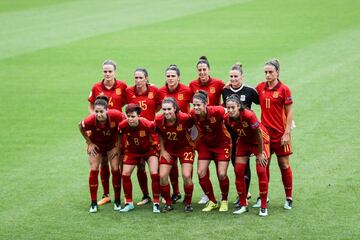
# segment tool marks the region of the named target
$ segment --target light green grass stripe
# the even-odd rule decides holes
[[[122,29],[163,21],[195,13],[202,12],[237,3],[248,2],[248,0],[225,0],[221,1],[213,0],[182,1],[174,0],[163,1],[157,0],[150,1],[132,0],[130,1],[79,1],[61,4],[59,5],[16,12],[4,13],[0,14],[0,21],[2,25],[0,29],[0,59],[16,56],[20,54],[31,52],[42,49],[79,40],[101,34],[118,31]]]

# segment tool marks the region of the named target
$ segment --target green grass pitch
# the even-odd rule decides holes
[[[1,0],[0,5],[0,96],[1,100],[0,129],[0,239],[311,239],[359,239],[360,131],[359,123],[360,87],[360,2],[351,0],[293,0],[289,1],[241,0],[173,0],[163,1],[123,0],[119,1],[71,0],[61,1],[39,0]],[[110,205],[101,207],[97,214],[89,214],[88,171],[84,142],[77,128],[78,122],[87,115],[87,97],[93,83],[101,79],[101,63],[106,59],[114,59],[118,64],[117,76],[132,86],[134,69],[141,66],[149,70],[150,81],[161,87],[165,81],[164,70],[169,64],[176,63],[181,70],[181,81],[187,83],[196,77],[195,63],[200,55],[208,56],[212,69],[211,75],[227,80],[229,68],[238,60],[244,65],[246,83],[253,86],[263,79],[263,63],[273,57],[280,58],[282,79],[293,91],[296,128],[292,134],[294,153],[291,157],[294,179],[294,206],[292,211],[282,210],[284,195],[279,172],[274,158],[271,167],[269,217],[260,218],[255,210],[240,216],[232,216],[231,205],[228,213],[213,212],[205,214],[196,203],[202,193],[195,173],[194,177],[195,187],[193,199],[195,210],[192,214],[184,214],[180,203],[175,206],[176,210],[168,214],[153,215],[149,206],[140,207],[127,214],[115,213]],[[233,168],[229,166],[230,186],[229,201],[235,199],[235,190]],[[257,196],[257,181],[253,161],[251,193]],[[135,201],[141,197],[137,182],[133,180]],[[215,192],[220,195],[214,172],[212,176]]]

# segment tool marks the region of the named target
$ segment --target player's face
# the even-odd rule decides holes
[[[231,70],[229,74],[230,82],[231,86],[234,88],[239,88],[241,86],[243,77],[240,72],[241,71],[235,70]]]
[[[210,71],[207,65],[208,64],[203,63],[199,63],[201,64],[198,64],[197,68],[198,72],[198,76],[200,80],[202,83],[206,83],[208,81],[209,77],[209,71]]]
[[[265,77],[267,82],[272,82],[276,80],[277,80],[278,76],[278,72],[276,70],[274,66],[270,65],[265,65],[264,69]]]
[[[104,107],[104,106],[99,105],[95,105],[94,107],[94,111],[96,115],[96,120],[100,122],[103,122],[107,120],[107,111]]]
[[[179,82],[179,78],[176,71],[174,70],[168,70],[166,73],[166,81],[167,85],[171,88],[176,88]]]
[[[146,86],[147,82],[147,78],[146,78],[144,73],[141,71],[136,71],[134,75],[135,84],[137,88],[142,88]]]
[[[171,120],[176,118],[175,111],[175,109],[172,103],[163,103],[162,106],[162,108],[164,116],[167,120]]]
[[[199,114],[197,115],[204,114],[206,111],[206,107],[204,103],[200,100],[196,98],[193,98],[193,107],[195,114]]]
[[[240,106],[235,102],[231,101],[227,101],[226,103],[226,107],[229,115],[230,117],[235,118],[239,116],[239,112]]]
[[[111,81],[115,79],[115,70],[113,65],[104,65],[103,68],[103,78],[108,81]]]
[[[138,116],[137,112],[130,112],[126,114],[128,122],[131,127],[137,127],[139,123],[139,114]]]

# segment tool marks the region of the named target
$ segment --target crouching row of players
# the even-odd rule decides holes
[[[230,128],[238,134],[235,168],[236,186],[241,205],[233,214],[241,214],[247,211],[245,176],[245,168],[251,154],[256,155],[256,168],[259,180],[259,192],[261,200],[259,216],[268,216],[267,208],[268,180],[267,169],[269,154],[269,137],[266,130],[257,119],[255,113],[245,108],[237,95],[232,95],[226,99],[227,114],[222,106],[207,106],[207,92],[199,91],[193,95],[193,108],[189,114],[181,112],[175,99],[169,97],[162,101],[162,113],[157,115],[153,122],[139,116],[142,108],[135,104],[128,104],[125,110],[126,116],[116,110],[108,109],[106,96],[99,96],[94,103],[94,112],[80,123],[80,130],[87,143],[87,154],[90,164],[89,184],[91,200],[90,212],[98,212],[97,201],[98,177],[100,162],[105,156],[109,160],[113,177],[112,182],[115,196],[114,209],[124,213],[133,209],[131,174],[140,161],[144,160],[148,163],[152,180],[153,208],[154,213],[173,211],[169,182],[169,174],[173,165],[177,163],[178,158],[181,165],[185,196],[184,203],[184,212],[193,212],[191,203],[194,186],[192,179],[195,148],[198,153],[197,171],[200,184],[204,192],[209,198],[209,202],[202,211],[208,212],[218,208],[222,212],[228,211],[228,203],[229,181],[227,174],[231,151],[231,137],[226,127]],[[221,193],[221,202],[216,200],[208,171],[211,160],[215,162]],[[125,197],[125,205],[121,208],[120,194],[122,184]],[[161,211],[159,202],[160,194],[166,201]]]

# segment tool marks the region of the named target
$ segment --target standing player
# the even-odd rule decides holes
[[[229,180],[227,174],[227,169],[229,164],[231,152],[231,138],[224,124],[225,109],[221,106],[207,106],[207,100],[208,98],[207,93],[201,90],[193,95],[193,108],[190,113],[199,131],[200,135],[198,142],[197,148],[199,156],[198,159],[198,175],[200,184],[205,194],[208,196],[209,200],[206,206],[202,211],[210,211],[219,207],[214,195],[211,181],[207,173],[209,168],[210,161],[213,160],[217,163],[217,173],[220,187],[222,194],[222,199],[219,211],[228,211],[228,200],[227,200],[229,189]]]
[[[102,66],[103,74],[103,80],[93,85],[92,89],[88,98],[89,104],[90,102],[89,109],[92,114],[94,110],[94,103],[97,96],[103,95],[107,96],[108,100],[108,109],[115,109],[121,112],[124,104],[125,91],[128,86],[122,81],[116,79],[116,63],[111,60],[105,60]],[[98,205],[102,205],[110,202],[111,200],[109,193],[109,184],[110,172],[108,162],[108,160],[105,156],[102,160],[100,170],[100,175],[103,188],[103,195],[102,199],[98,203]]]
[[[185,206],[184,211],[189,212],[193,211],[191,204],[193,188],[192,175],[194,156],[194,144],[191,139],[190,132],[193,126],[193,122],[190,116],[186,113],[179,111],[179,106],[174,98],[171,97],[163,99],[162,106],[163,114],[157,115],[155,122],[159,136],[161,149],[160,166],[160,181],[161,193],[166,202],[162,212],[167,212],[173,210],[172,204],[172,200],[170,197],[170,188],[168,180],[171,169],[177,161],[178,157],[182,168],[182,173],[184,184],[185,197],[184,202]]]
[[[280,69],[279,60],[273,59],[265,63],[264,70],[266,81],[259,83],[256,89],[259,95],[261,110],[261,121],[268,131],[270,138],[270,154],[275,153],[277,157],[279,168],[280,168],[286,197],[284,205],[284,208],[288,210],[292,209],[292,171],[290,167],[289,157],[292,153],[291,140],[291,136],[290,136],[293,117],[292,104],[293,102],[290,89],[279,80],[279,73]],[[269,170],[268,172],[268,179],[269,177]]]
[[[126,89],[126,96],[125,100],[127,104],[132,103],[137,104],[142,108],[141,116],[153,122],[157,109],[157,88],[153,85],[149,84],[148,75],[148,71],[144,68],[137,68],[134,73],[134,79],[135,85]],[[142,200],[136,204],[139,206],[149,203],[151,199],[149,195],[148,188],[148,183],[146,171],[145,166],[145,161],[140,161],[137,167],[137,176],[139,184],[143,194]]]
[[[238,95],[242,103],[250,110],[252,103],[259,104],[259,100],[258,95],[255,89],[244,84],[243,81],[243,73],[242,64],[236,62],[232,67],[229,73],[230,82],[229,86],[225,87],[222,91],[222,95],[224,106],[226,102],[226,98],[234,94]],[[232,139],[232,150],[231,161],[233,166],[235,167],[236,147],[237,133],[229,129],[228,129]],[[246,192],[248,200],[251,196],[248,191],[249,189],[251,178],[251,173],[249,161],[246,166],[245,178],[246,184]],[[235,202],[235,206],[239,207],[239,198]]]
[[[192,99],[193,94],[189,87],[181,83],[180,82],[180,70],[175,64],[171,64],[165,71],[166,79],[166,85],[158,89],[158,103],[160,106],[162,100],[167,97],[173,97],[176,101],[181,111],[187,114],[190,110],[189,106]],[[174,203],[181,199],[181,195],[179,190],[178,177],[179,177],[178,170],[177,159],[171,169],[170,176],[171,183],[173,188],[172,201]]]
[[[267,160],[269,156],[269,137],[265,128],[257,119],[256,114],[244,106],[237,95],[235,94],[230,96],[226,100],[226,106],[228,111],[225,122],[228,128],[232,129],[238,136],[236,144],[236,157],[235,164],[236,186],[239,197],[239,209],[233,212],[235,214],[241,214],[249,210],[247,208],[246,192],[245,175],[246,165],[248,165],[249,159],[252,153],[256,156],[256,168],[258,177],[259,189],[261,200],[261,208],[259,214],[261,216],[267,216],[268,212],[267,207],[268,180],[267,175]]]
[[[126,203],[124,207],[120,212],[127,212],[135,208],[132,199],[132,190],[131,175],[136,165],[138,165],[140,161],[145,161],[148,163],[152,181],[153,205],[153,213],[160,213],[159,198],[160,192],[159,188],[158,159],[159,154],[158,149],[157,135],[155,129],[155,125],[150,121],[144,118],[140,117],[141,109],[138,105],[131,103],[127,105],[126,110],[127,120],[122,121],[119,125],[120,136],[125,134],[126,138],[126,141],[124,153],[122,177]]]
[[[223,81],[219,79],[214,78],[209,75],[210,71],[210,65],[208,60],[206,56],[201,56],[197,63],[198,78],[190,82],[189,86],[194,95],[198,90],[202,90],[208,93],[208,106],[219,106],[221,99],[221,92],[225,85]],[[198,203],[200,204],[204,204],[208,202],[209,198],[204,194]],[[209,170],[208,174],[209,176]]]
[[[117,126],[123,119],[123,115],[118,110],[108,110],[107,98],[104,96],[98,96],[94,103],[94,113],[85,118],[79,125],[80,131],[87,143],[87,154],[90,164],[89,183],[91,199],[90,213],[96,213],[98,209],[97,200],[98,179],[99,167],[101,161],[104,157],[110,161],[112,174],[112,182],[115,195],[114,210],[120,210],[121,208],[120,202],[121,182],[121,176],[119,167],[120,163],[119,156],[119,142],[117,130]]]

